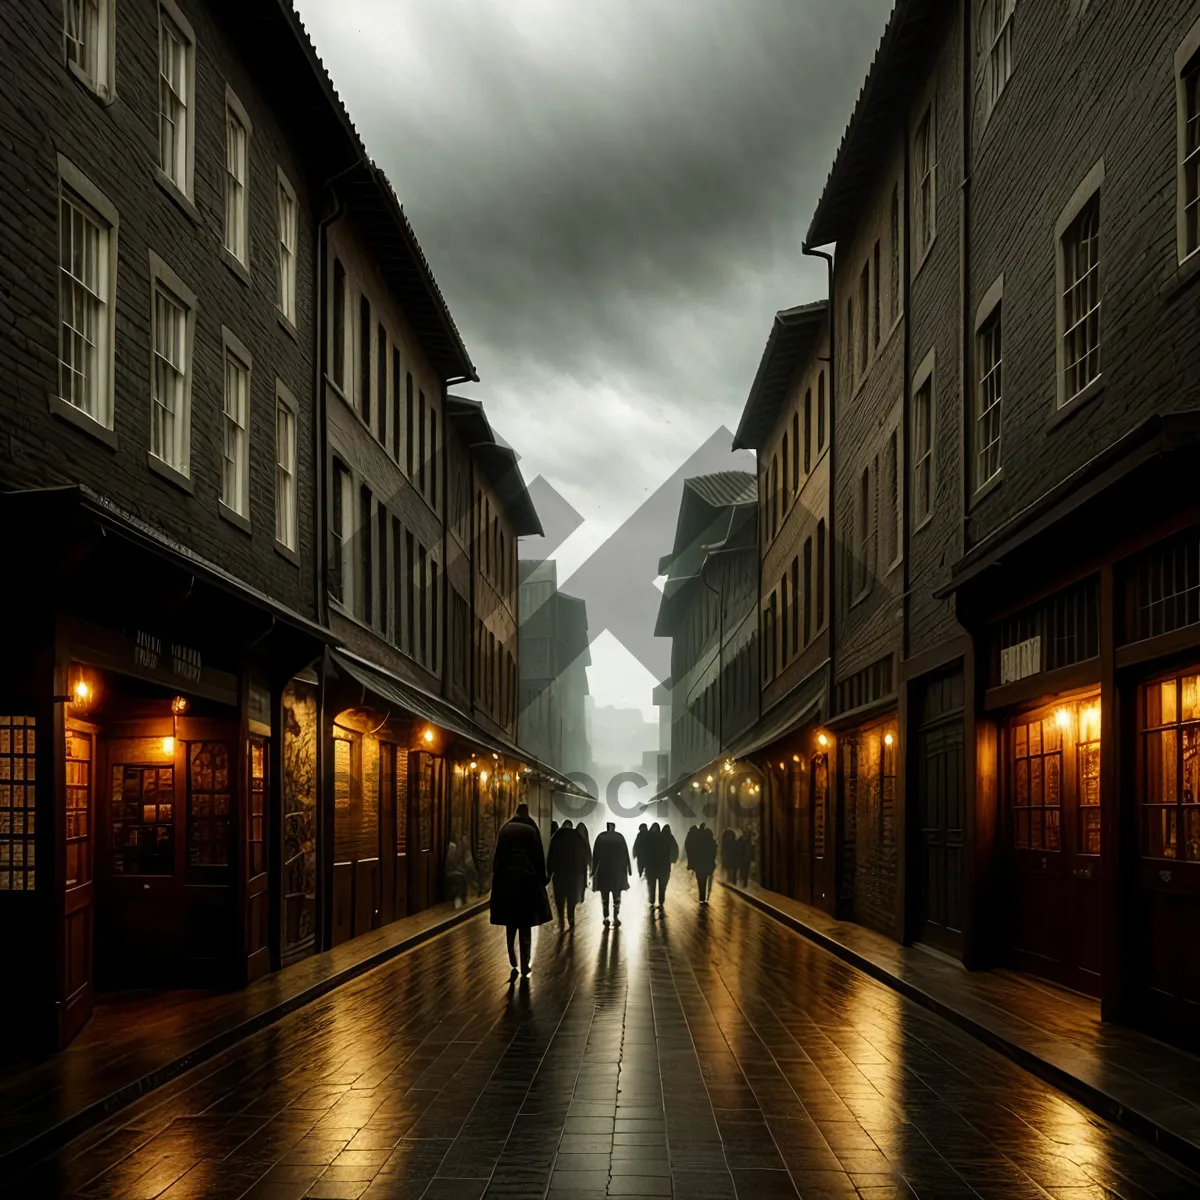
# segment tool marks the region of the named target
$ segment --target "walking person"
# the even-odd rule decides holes
[[[647,851],[647,843],[648,827],[644,822],[639,825],[638,832],[635,838],[632,850],[632,856],[639,878],[644,876],[645,870],[645,858]]]
[[[447,846],[444,870],[444,884],[447,897],[453,900],[455,909],[461,908],[467,899],[468,892],[466,866],[464,853],[459,841],[451,840]]]
[[[658,907],[660,912],[664,911],[665,895],[674,865],[679,859],[679,845],[671,831],[669,824],[664,823],[660,835],[660,842],[658,866]]]
[[[720,836],[720,864],[723,870],[727,882],[732,882],[736,880],[738,867],[738,834],[732,826],[727,826]]]
[[[546,864],[547,872],[551,879],[559,926],[564,926],[564,912],[567,926],[573,931],[575,927],[575,909],[581,897],[582,889],[586,886],[588,862],[590,855],[587,845],[570,820],[565,820],[551,840]]]
[[[597,836],[592,852],[592,889],[601,892],[604,924],[609,927],[610,899],[612,910],[612,924],[620,926],[619,914],[622,892],[628,889],[628,881],[632,870],[628,847],[623,835],[616,830],[615,822],[609,821],[604,832]]]
[[[656,891],[660,876],[664,847],[660,825],[656,821],[650,827],[647,833],[642,852],[643,873],[648,885],[650,910],[656,907]]]
[[[696,831],[689,859],[689,869],[696,874],[700,904],[707,905],[711,879],[716,867],[717,844],[714,836],[702,821]]]
[[[505,927],[511,972],[510,981],[515,981],[518,975],[517,943],[519,939],[521,975],[529,976],[532,926],[548,923],[553,917],[545,889],[548,881],[540,831],[528,812],[528,804],[520,803],[513,817],[501,829],[497,837],[493,861],[493,878],[490,905],[490,923]]]

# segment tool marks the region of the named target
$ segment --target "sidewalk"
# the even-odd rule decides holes
[[[1101,1021],[1099,1002],[1034,978],[1005,970],[970,972],[950,958],[919,947],[906,947],[853,923],[839,921],[820,910],[751,884],[745,888],[723,882],[722,886],[860,970],[950,1021],[1102,1116],[1133,1131],[1192,1168],[1200,1167],[1200,1059],[1137,1031]]]
[[[231,992],[174,992],[146,1001],[100,1003],[88,1024],[65,1051],[34,1064],[22,1064],[0,1071],[0,1178],[8,1177],[150,1091],[352,979],[487,909],[486,897],[456,910],[449,902],[398,921],[263,977],[245,989]]]

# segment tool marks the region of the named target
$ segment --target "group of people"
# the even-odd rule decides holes
[[[727,827],[722,834],[720,845],[721,866],[724,870],[726,880],[730,882],[740,882],[744,887],[749,881],[753,854],[752,841],[745,831],[736,831],[731,827]]]
[[[530,971],[531,928],[554,919],[546,889],[551,886],[560,924],[574,930],[576,908],[585,901],[589,876],[592,890],[601,894],[604,926],[620,926],[621,894],[628,889],[635,861],[639,876],[648,880],[651,909],[662,911],[672,867],[680,859],[680,848],[668,824],[641,825],[634,842],[632,860],[626,840],[611,820],[591,845],[586,825],[552,821],[549,853],[544,852],[540,829],[522,803],[511,820],[500,829],[495,849],[491,898],[491,924],[505,926],[512,981]],[[701,906],[706,905],[717,862],[717,840],[703,822],[690,828],[682,846],[687,868],[696,875]],[[726,831],[721,841],[721,861],[732,879],[749,873],[749,840]]]

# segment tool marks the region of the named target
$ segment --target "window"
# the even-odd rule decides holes
[[[406,531],[405,571],[406,589],[406,636],[404,648],[407,653],[415,656],[416,650],[415,632],[416,624],[415,600],[416,596],[416,579],[415,572],[416,564],[414,535],[411,531]]]
[[[1062,732],[1053,712],[1045,718],[1023,719],[1013,724],[1014,844],[1016,848],[1056,852],[1061,850],[1062,766]]]
[[[413,382],[412,376],[410,372],[406,376],[406,457],[407,475],[412,479],[414,466],[413,460],[414,450],[414,425]]]
[[[778,655],[777,651],[778,629],[778,597],[776,593],[772,593],[769,601],[768,620],[769,637],[768,646],[769,655],[768,672],[768,678],[773,679],[778,669]]]
[[[59,391],[61,400],[108,430],[113,428],[113,376],[117,224],[117,213],[91,183],[60,157],[60,255],[59,298],[60,310]]]
[[[791,565],[791,589],[793,600],[793,606],[791,626],[791,645],[793,656],[800,651],[800,585],[799,558],[794,556]],[[806,562],[805,588],[803,606],[804,636],[804,645],[808,642],[808,629],[810,618],[810,604],[811,600],[809,584],[808,568],[811,564]],[[807,548],[811,553],[811,540]]]
[[[800,444],[799,413],[793,413],[792,424],[792,442],[793,460],[792,464],[793,484],[793,491],[798,491],[800,484]],[[811,405],[811,388],[806,395],[806,413]],[[805,468],[807,473],[807,461]]]
[[[997,102],[1011,74],[1012,60],[1013,15],[1016,0],[990,0],[990,10],[986,14],[985,36],[990,40],[988,63],[988,82],[989,110]]]
[[[393,516],[391,532],[392,570],[392,618],[391,639],[394,645],[400,646],[402,642],[403,620],[403,586],[402,579],[404,556],[403,528],[399,519]]]
[[[918,387],[913,397],[912,415],[913,477],[913,501],[914,525],[919,526],[931,516],[932,508],[932,372]]]
[[[438,563],[431,558],[430,562],[431,630],[431,653],[430,670],[436,674],[438,670],[439,648],[438,629],[439,605],[439,570]]]
[[[1148,858],[1200,863],[1200,675],[1192,674],[1148,685],[1144,691],[1144,708],[1141,730],[1144,771],[1141,790],[1142,810],[1142,854]]]
[[[1002,329],[1001,310],[999,304],[977,334],[978,379],[976,397],[975,441],[976,451],[976,488],[980,487],[999,474],[1001,463],[1002,346]]]
[[[806,477],[811,468],[812,420],[812,394],[811,388],[806,390],[804,413],[804,470]]]
[[[393,345],[392,358],[392,456],[398,465],[401,457],[401,401],[400,397],[401,365],[399,346]]]
[[[861,327],[860,340],[858,344],[859,366],[860,373],[865,373],[869,359],[870,347],[870,261],[864,264],[860,277],[859,290],[859,309],[861,317]]]
[[[816,552],[816,620],[815,629],[819,631],[825,625],[825,579],[826,557],[826,525],[823,519],[818,522]]]
[[[361,618],[368,625],[372,623],[373,615],[372,494],[367,485],[361,485],[359,495],[359,517],[357,534],[360,542]]]
[[[854,383],[854,371],[856,359],[855,348],[854,305],[853,299],[848,297],[846,304],[846,326],[845,339],[847,350],[847,377],[852,387]]]
[[[224,231],[224,247],[242,266],[249,267],[249,219],[248,188],[250,124],[241,105],[231,91],[227,91],[226,104],[225,216]]]
[[[789,657],[789,644],[788,640],[789,622],[789,585],[786,571],[781,577],[779,589],[782,636],[780,650],[780,664],[781,668],[787,664]]]
[[[809,643],[813,634],[812,621],[813,614],[812,601],[812,561],[813,545],[811,537],[805,540],[803,551],[804,564],[803,573],[803,640],[806,647]],[[796,572],[796,561],[793,559],[793,577]]]
[[[333,275],[333,373],[335,381],[345,395],[348,391],[348,383],[346,375],[346,329],[347,283],[344,267],[339,259],[335,257]]]
[[[389,577],[388,535],[389,517],[385,504],[381,503],[376,507],[376,541],[378,549],[378,599],[377,618],[379,631],[386,636],[388,619]]]
[[[179,474],[189,476],[191,363],[196,299],[174,273],[151,251],[153,370],[151,384],[151,455]]]
[[[64,44],[66,60],[76,74],[103,98],[111,98],[114,78],[113,65],[114,38],[113,34],[114,0],[64,0]]]
[[[891,234],[890,249],[891,253],[890,288],[890,319],[893,323],[898,319],[900,307],[900,277],[901,273],[900,222],[899,186],[894,186],[891,201]]]
[[[249,461],[248,428],[251,364],[250,356],[238,340],[227,330],[223,329],[224,359],[223,442],[221,501],[228,509],[244,518],[249,518]]]
[[[352,510],[352,486],[350,472],[335,459],[333,467],[331,538],[332,542],[330,590],[334,598],[346,606],[350,607],[352,595],[352,566],[350,556],[351,539],[349,521]]]
[[[789,468],[790,464],[789,445],[789,436],[786,431],[783,436],[781,458],[782,456],[782,486],[783,492],[782,507],[785,514],[791,489],[789,481]]]
[[[899,462],[899,429],[892,429],[886,445],[883,460],[883,481],[882,500],[886,506],[883,511],[882,544],[882,559],[885,569],[889,569],[899,561],[902,548],[900,529]]]
[[[277,382],[276,427],[276,541],[290,551],[296,551],[298,541],[297,488],[296,404],[294,400],[281,383]]]
[[[377,435],[380,443],[387,446],[387,335],[383,324],[377,326],[376,359],[377,388],[376,392],[378,428]]]
[[[370,427],[372,414],[371,395],[371,341],[372,319],[369,299],[364,295],[360,295],[360,314],[358,364],[359,381],[358,386],[358,411],[364,422]]]
[[[186,196],[190,198],[192,189],[194,110],[193,95],[194,83],[194,37],[190,28],[175,5],[168,0],[161,0],[159,12],[159,166],[163,174]]]
[[[1178,146],[1177,223],[1179,262],[1200,250],[1200,23],[1198,21],[1176,55],[1176,71]]]
[[[424,391],[418,388],[418,476],[420,489],[423,495],[426,489],[426,414]]]
[[[430,415],[430,500],[436,512],[438,506],[438,448],[437,413],[431,404]]]
[[[771,534],[772,538],[777,535],[779,519],[779,480],[778,455],[772,458],[770,487],[771,495]]]
[[[236,784],[231,762],[235,757],[229,745],[219,742],[188,742],[187,792],[187,861],[189,878],[216,882],[225,877],[229,865],[232,824],[232,798]]]
[[[264,834],[264,818],[267,789],[266,784],[267,747],[264,738],[254,737],[249,740],[250,760],[250,791],[248,840],[249,846],[249,873],[252,878],[266,872]]]
[[[1100,287],[1099,272],[1100,250],[1099,236],[1100,216],[1099,193],[1086,202],[1061,238],[1062,297],[1061,306],[1061,354],[1063,375],[1060,402],[1066,404],[1100,375]]]
[[[823,370],[818,374],[817,428],[817,448],[818,454],[823,450],[825,443],[826,416],[825,407],[825,374]]]
[[[914,152],[916,243],[919,252],[923,255],[932,243],[936,230],[936,132],[934,108],[932,103],[926,110],[917,127]]]
[[[298,206],[294,190],[280,170],[277,185],[278,237],[278,294],[277,301],[280,312],[294,327],[297,323],[297,298]]]
[[[36,848],[35,825],[36,795],[35,773],[36,751],[36,719],[32,716],[0,715],[0,777],[5,781],[0,792],[0,891],[34,891],[36,878]]]
[[[854,563],[855,577],[853,593],[855,597],[863,594],[869,589],[870,579],[869,540],[871,511],[870,478],[870,468],[864,468],[860,476],[856,504],[854,532],[855,536],[855,556]]]
[[[880,242],[876,240],[873,253],[873,279],[874,283],[873,304],[873,313],[874,331],[873,342],[875,349],[879,346],[881,335],[880,290],[881,252]]]

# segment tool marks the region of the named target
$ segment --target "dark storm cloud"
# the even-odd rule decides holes
[[[622,488],[646,494],[722,423],[735,424],[775,310],[821,294],[824,272],[800,254],[801,239],[887,15],[887,0],[303,0],[298,6],[370,150],[391,177],[417,230],[484,381],[472,393],[486,401],[494,423],[523,454],[526,472],[543,471],[586,517],[610,524],[635,506]]]

